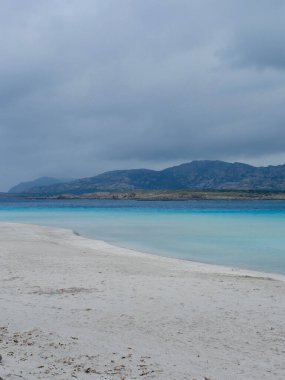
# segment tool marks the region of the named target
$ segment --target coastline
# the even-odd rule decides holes
[[[86,240],[90,240],[92,242],[97,242],[101,244],[106,246],[107,249],[117,250],[116,254],[129,255],[129,254],[148,258],[153,260],[153,257],[157,257],[165,261],[170,265],[174,262],[178,261],[179,262],[189,263],[191,266],[191,271],[195,272],[196,271],[206,273],[214,273],[222,275],[228,275],[244,277],[260,278],[262,279],[275,280],[285,282],[285,274],[280,273],[259,271],[251,269],[212,263],[208,263],[194,260],[175,257],[166,256],[162,254],[154,253],[125,246],[111,243],[107,241],[103,240],[90,238],[83,235],[73,230],[69,230],[77,236],[81,237]]]
[[[3,363],[0,367],[0,376],[17,375],[25,379],[66,379],[71,377],[107,379],[119,376],[124,379],[148,378],[163,379],[220,379],[283,379],[285,370],[281,360],[285,334],[283,319],[285,310],[285,276],[276,274],[251,271],[164,257],[114,246],[108,243],[79,236],[70,230],[38,226],[29,224],[0,223],[1,260],[3,264],[0,278],[2,311],[0,319],[0,333],[4,338],[0,345]]]
[[[50,200],[48,199],[57,200],[74,200],[78,199],[85,200],[126,200],[149,201],[167,201],[216,200],[220,201],[231,200],[271,200],[280,201],[285,200],[285,191],[268,189],[259,190],[247,189],[249,190],[225,189],[191,189],[169,190],[165,189],[155,190],[144,190],[132,189],[134,190],[122,191],[100,191],[84,193],[57,193],[53,194],[37,193],[0,193],[0,198],[16,198],[26,200]]]
[[[103,240],[90,238],[83,235],[74,230],[64,229],[71,232],[77,236],[81,238],[94,244],[94,249],[96,243],[101,245],[106,249],[110,250],[115,251],[117,255],[128,255],[140,257],[144,257],[149,259],[158,258],[170,265],[176,262],[182,262],[191,264],[187,269],[195,272],[207,273],[212,274],[214,273],[222,275],[228,275],[244,277],[260,278],[262,279],[275,280],[285,282],[285,274],[279,273],[258,271],[239,267],[228,266],[219,264],[209,263],[187,259],[165,256],[163,255],[136,249],[121,245],[114,244]]]

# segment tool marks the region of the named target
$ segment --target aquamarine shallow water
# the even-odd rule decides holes
[[[70,228],[85,236],[103,240],[118,245],[166,256],[197,261],[285,274],[285,202],[281,201],[209,201],[163,202],[114,201],[81,201],[77,200],[67,201],[54,200],[50,201],[2,201],[0,203],[0,220],[5,221],[30,223]]]

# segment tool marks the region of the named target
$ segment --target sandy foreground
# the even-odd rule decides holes
[[[187,380],[285,379],[285,286],[284,277],[264,274],[159,257],[116,247],[103,242],[83,238],[68,230],[19,224],[0,223],[0,258],[1,262],[0,283],[0,353],[2,357],[0,368],[0,377],[5,380],[34,379],[112,379],[116,380],[139,379]]]

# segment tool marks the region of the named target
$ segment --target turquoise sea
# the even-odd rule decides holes
[[[56,200],[26,201],[1,199],[0,204],[0,221],[21,222],[70,228],[85,236],[106,241],[118,245],[136,249],[160,255],[196,261],[285,274],[285,201],[202,201],[152,201]]]

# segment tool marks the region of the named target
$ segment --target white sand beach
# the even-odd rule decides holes
[[[68,230],[45,227],[7,223],[0,223],[0,258],[1,262],[0,285],[0,353],[2,357],[0,368],[0,377],[5,380],[70,379],[104,379],[127,380],[132,379],[195,380],[244,380],[265,379],[280,380],[285,378],[285,284],[284,276],[270,275],[155,256],[113,246],[103,242],[83,238]]]

